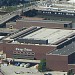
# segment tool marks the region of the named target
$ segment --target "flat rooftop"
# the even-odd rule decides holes
[[[13,14],[9,13],[7,14],[6,14],[0,17],[0,25],[8,21],[14,17],[18,15],[11,13]]]
[[[35,7],[36,10],[49,11],[61,12],[62,14],[62,12],[67,13],[75,13],[75,6],[74,8],[75,4],[74,6],[75,2],[74,4],[66,3],[55,3],[51,5],[47,3],[41,3],[43,4],[38,4],[36,8]]]
[[[38,40],[36,39],[41,40],[48,40],[48,44],[55,44],[65,39],[69,38],[74,35],[75,35],[75,30],[71,30],[59,29],[50,29],[46,28],[42,28],[38,30],[34,32],[33,32],[30,34],[21,38],[26,39],[31,39]]]
[[[0,33],[13,33],[17,31],[18,31],[18,29],[14,29],[4,28],[0,28]]]
[[[28,17],[22,16],[22,19],[27,20],[43,20],[44,18],[32,17]]]
[[[75,52],[75,42],[70,43],[72,44],[67,45],[60,49],[57,49],[48,53],[50,55],[69,55]]]

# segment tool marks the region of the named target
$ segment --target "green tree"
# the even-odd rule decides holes
[[[46,60],[44,59],[43,58],[40,62],[40,63],[38,67],[38,71],[42,72],[46,71]]]
[[[68,71],[67,75],[74,75],[73,70],[72,69]]]

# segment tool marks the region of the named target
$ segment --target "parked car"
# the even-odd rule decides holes
[[[28,68],[30,65],[30,63],[27,63],[27,65],[26,63],[24,67]]]
[[[53,75],[50,73],[46,74],[49,75]]]
[[[43,74],[46,75],[48,74]]]
[[[53,75],[50,73],[46,73],[48,74],[43,74],[46,75]]]
[[[18,72],[14,72],[17,74],[20,74],[19,70]]]

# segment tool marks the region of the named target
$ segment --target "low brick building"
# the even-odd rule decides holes
[[[34,19],[36,18],[32,19],[28,19],[24,18],[25,19],[17,20],[15,25],[15,23],[8,23],[7,22],[6,27],[9,28],[12,26],[12,28],[20,29],[24,27],[27,28],[31,27],[32,26],[36,26],[50,28],[72,28],[72,21],[60,21],[50,20],[46,20]]]

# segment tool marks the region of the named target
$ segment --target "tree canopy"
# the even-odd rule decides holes
[[[38,67],[38,71],[42,72],[46,71],[46,60],[44,59],[42,59]]]
[[[74,75],[73,70],[72,69],[68,71],[67,75]]]
[[[15,5],[21,3],[22,3],[22,4],[26,2],[26,0],[0,0],[0,6],[8,6]]]

